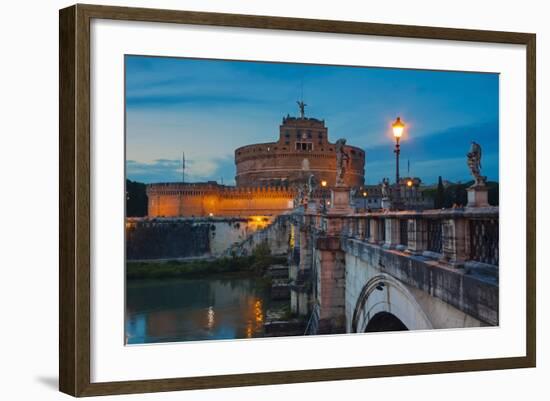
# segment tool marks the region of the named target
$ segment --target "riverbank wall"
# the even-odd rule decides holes
[[[287,255],[289,250],[290,234],[289,214],[282,214],[274,218],[274,220],[264,227],[254,232],[242,241],[235,243],[225,251],[225,256],[246,256],[251,254],[255,248],[262,244],[267,244],[272,255]]]
[[[205,218],[128,218],[125,226],[126,244],[126,257],[128,261],[137,260],[174,259],[193,258],[214,258],[227,255],[227,251],[233,246],[237,246],[245,241],[256,232],[265,228],[271,224],[273,218],[259,216],[252,218],[223,218],[219,217]]]

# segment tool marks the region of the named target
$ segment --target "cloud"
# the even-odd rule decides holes
[[[240,145],[276,141],[282,116],[297,114],[296,101],[302,93],[307,104],[306,115],[326,120],[331,142],[343,136],[350,144],[365,149],[367,157],[366,176],[369,182],[376,182],[383,177],[394,175],[393,139],[390,124],[399,114],[407,124],[408,135],[403,138],[401,154],[402,174],[406,171],[406,161],[411,160],[411,172],[429,183],[440,174],[449,179],[466,179],[469,175],[463,161],[472,139],[482,144],[484,155],[484,173],[492,179],[498,175],[498,75],[491,74],[308,65],[126,56],[126,148],[128,173],[148,181],[181,181],[181,153],[185,152],[187,160],[186,179],[199,181],[224,179],[224,183],[235,182],[234,151]]]
[[[181,160],[174,160],[161,159],[148,163],[144,163],[133,160],[126,160],[126,175],[128,179],[135,181],[149,183],[154,182],[181,181],[181,173],[182,171]]]
[[[126,175],[129,180],[147,183],[162,182],[181,182],[183,177],[182,160],[159,159],[146,163],[130,160],[126,160]],[[186,159],[185,182],[196,182],[215,181],[229,185],[234,185],[235,169],[234,161],[231,157],[202,160],[196,160]]]

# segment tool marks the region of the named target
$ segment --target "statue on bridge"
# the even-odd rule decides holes
[[[297,194],[295,198],[294,199],[294,208],[296,208],[302,205],[304,201],[304,191],[302,186],[300,185],[298,185],[296,189],[297,189]]]
[[[382,197],[387,199],[388,197],[389,199],[389,179],[387,178],[383,178],[382,181],[381,191],[382,193]]]
[[[307,185],[307,189],[308,199],[311,199],[314,191],[317,186],[317,180],[313,174],[309,174],[311,175],[308,177]]]
[[[346,139],[342,138],[337,140],[336,145],[336,187],[345,187],[345,182],[344,178],[345,176],[346,170],[349,164],[349,155],[345,151]]]
[[[481,161],[482,153],[481,146],[477,143],[472,140],[470,150],[467,154],[467,164],[474,179],[473,187],[485,186],[486,184],[487,177],[481,175]]]

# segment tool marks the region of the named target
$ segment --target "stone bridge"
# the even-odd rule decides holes
[[[289,252],[291,287],[291,310],[308,318],[306,334],[457,328],[499,325],[498,259],[498,207],[481,207],[403,212],[355,213],[350,209],[320,211],[320,205],[312,202],[284,218],[290,226]]]
[[[205,257],[230,257],[250,254],[257,245],[266,242],[274,254],[288,254],[292,312],[308,320],[306,334],[454,328],[499,325],[498,249],[499,217],[498,207],[478,207],[417,211],[356,212],[350,205],[349,190],[334,188],[331,195],[331,207],[327,209],[324,198],[308,200],[293,210],[275,217],[225,218],[182,218],[128,219],[126,230],[128,259]]]

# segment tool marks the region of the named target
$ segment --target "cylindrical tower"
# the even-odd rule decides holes
[[[312,173],[318,181],[326,180],[329,186],[334,186],[336,177],[336,153],[335,144],[330,142],[328,138],[328,130],[323,120],[312,118],[286,116],[280,126],[279,138],[277,142],[256,144],[244,146],[235,150],[236,176],[237,186],[291,185],[305,181]],[[346,185],[352,187],[358,187],[364,184],[365,153],[362,149],[352,146],[346,146],[345,150],[349,157],[349,167],[346,171],[345,180]]]

